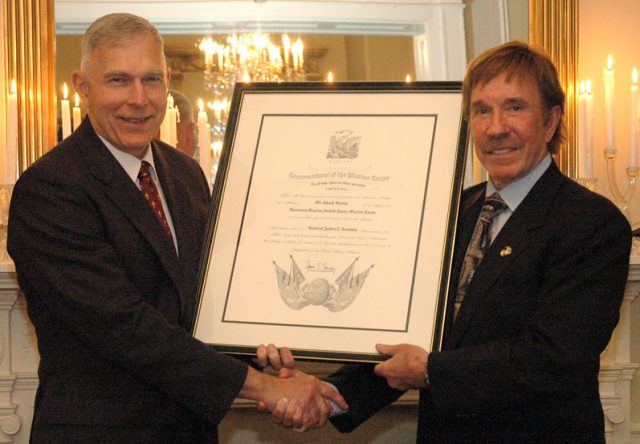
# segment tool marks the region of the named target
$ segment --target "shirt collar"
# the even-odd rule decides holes
[[[511,183],[498,192],[511,211],[514,212],[540,178],[552,163],[551,155],[547,154],[534,169],[524,176]],[[491,180],[487,182],[486,193],[487,197],[497,191]]]
[[[118,149],[104,138],[98,134],[98,136],[125,171],[126,173],[133,181],[137,183],[138,176],[141,166],[142,160],[147,162],[151,165],[152,177],[157,178],[155,171],[155,166],[152,151],[148,146],[142,159],[140,159],[124,151]]]

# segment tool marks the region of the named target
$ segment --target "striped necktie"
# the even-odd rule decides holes
[[[474,229],[471,240],[468,246],[462,267],[455,300],[454,305],[454,320],[455,320],[462,303],[468,287],[473,278],[475,270],[481,261],[487,248],[491,243],[491,226],[493,221],[496,216],[508,207],[497,192],[486,198],[483,204],[481,213]]]
[[[165,233],[173,243],[172,234],[163,208],[158,190],[150,174],[150,164],[143,160],[141,166],[138,176],[140,183],[140,188],[144,196],[150,205],[156,217],[159,221]]]

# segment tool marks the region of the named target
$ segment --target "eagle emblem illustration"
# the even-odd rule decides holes
[[[354,159],[358,157],[360,146],[361,136],[354,136],[353,130],[342,130],[336,132],[330,136],[329,145],[326,158],[331,159]]]
[[[290,272],[284,270],[273,261],[275,268],[280,296],[286,305],[292,309],[299,310],[308,305],[325,306],[330,312],[338,312],[344,310],[355,300],[363,286],[372,266],[354,276],[354,270],[358,257],[338,277],[333,284],[323,278],[316,278],[308,283],[292,256],[290,254]]]

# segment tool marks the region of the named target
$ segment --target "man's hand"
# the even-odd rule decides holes
[[[246,380],[238,396],[259,401],[267,411],[274,412],[278,407],[278,415],[274,418],[274,422],[293,428],[298,431],[304,431],[326,424],[332,408],[325,398],[331,399],[346,410],[347,405],[342,396],[329,386],[314,377],[295,370],[281,370],[281,372],[290,372],[278,378],[263,374],[249,367]]]
[[[291,352],[287,347],[282,347],[279,349],[273,344],[269,344],[266,346],[261,344],[257,347],[256,356],[256,363],[262,368],[269,366],[276,370],[284,368],[295,369],[295,361]]]
[[[333,409],[329,399],[337,405],[344,411],[348,411],[348,405],[342,396],[330,385],[304,373],[298,370],[282,369],[279,373],[280,378],[288,378],[305,376],[315,379],[319,385],[319,390],[325,405],[328,409],[327,416],[319,418],[317,422],[310,427],[302,428],[295,426],[301,414],[298,404],[293,402],[295,400],[282,399],[277,403],[276,407],[272,412],[272,421],[277,424],[281,424],[286,427],[292,427],[297,431],[304,431],[313,428],[321,427],[325,425]]]
[[[391,357],[387,360],[377,365],[374,370],[377,375],[386,379],[389,387],[399,390],[418,389],[424,387],[425,369],[429,353],[419,346],[407,344],[390,345],[382,344],[376,344],[376,350],[380,353]]]

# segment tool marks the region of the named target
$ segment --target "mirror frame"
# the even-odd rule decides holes
[[[19,113],[19,172],[23,171],[38,158],[56,144],[57,121],[57,91],[54,83],[55,39],[54,0],[15,0],[11,2],[3,2],[4,58],[6,69],[2,80],[4,97],[12,79],[16,79],[20,90],[18,99]],[[576,82],[578,61],[578,0],[529,0],[529,41],[545,49],[556,64],[567,97],[566,110],[566,142],[562,145],[556,160],[561,170],[571,177],[575,177],[577,170]]]

